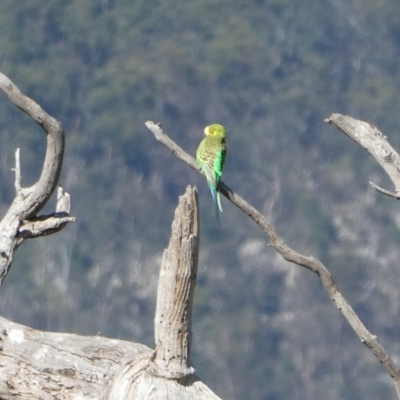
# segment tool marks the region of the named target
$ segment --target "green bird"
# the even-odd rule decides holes
[[[200,143],[196,152],[196,160],[202,171],[205,174],[209,188],[211,192],[214,204],[218,226],[220,226],[219,209],[222,213],[222,210],[218,188],[218,184],[221,178],[227,152],[226,141],[226,130],[221,124],[213,124],[206,127],[204,130],[206,136]]]

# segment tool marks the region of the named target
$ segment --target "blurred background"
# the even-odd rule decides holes
[[[211,200],[205,181],[158,143],[144,125],[145,120],[161,122],[167,134],[189,153],[194,154],[206,125],[217,122],[227,126],[229,152],[222,180],[257,208],[271,221],[288,244],[298,251],[319,258],[332,273],[340,289],[373,334],[400,364],[399,226],[400,214],[397,202],[378,194],[367,184],[370,180],[392,191],[392,187],[384,173],[366,152],[323,121],[333,112],[345,113],[378,126],[395,148],[400,149],[399,123],[400,85],[400,2],[393,0],[249,0],[116,0],[0,1],[0,70],[52,115],[62,122],[66,135],[66,154],[60,183],[70,194],[76,223],[68,225],[60,234],[24,243],[18,251],[11,271],[0,291],[0,315],[37,329],[91,335],[101,332],[104,336],[138,342],[154,347],[153,324],[159,268],[163,249],[167,247],[174,210],[187,185],[195,185],[199,188],[201,227],[201,251],[194,309],[193,363],[199,376],[220,398],[236,400],[396,399],[390,379],[374,356],[364,347],[332,303],[313,274],[281,260],[255,224],[223,198],[222,228],[217,228]],[[20,146],[24,186],[34,183],[41,171],[45,147],[45,135],[28,117],[13,107],[2,94],[0,98],[0,218],[14,199],[14,151]],[[54,211],[54,198],[43,212]]]

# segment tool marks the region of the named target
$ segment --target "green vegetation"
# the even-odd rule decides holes
[[[63,123],[68,141],[61,184],[71,194],[72,212],[78,223],[53,236],[23,244],[0,296],[0,314],[35,328],[112,336],[153,345],[153,319],[159,265],[178,198],[188,184],[199,187],[202,237],[194,327],[194,364],[202,380],[222,398],[257,400],[312,399],[392,399],[395,395],[377,360],[360,344],[311,274],[282,261],[267,245],[256,226],[223,198],[222,229],[217,228],[206,183],[156,142],[144,125],[145,120],[159,121],[174,140],[193,155],[207,124],[220,123],[228,128],[228,156],[222,180],[262,211],[296,250],[322,258],[367,325],[397,355],[400,307],[397,278],[399,216],[396,203],[374,194],[367,181],[379,181],[384,174],[358,147],[322,121],[333,111],[349,114],[378,126],[399,150],[400,65],[398,61],[400,3],[393,1],[352,0],[345,2],[266,0],[203,0],[197,1],[169,0],[39,1],[19,2],[4,0],[0,2],[0,68],[25,92]],[[2,97],[0,101],[0,215],[14,196],[12,169],[15,147],[21,148],[24,185],[37,179],[44,153],[44,133]]]

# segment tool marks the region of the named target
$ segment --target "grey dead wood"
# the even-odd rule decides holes
[[[372,155],[374,159],[378,162],[385,171],[393,183],[395,188],[395,193],[380,187],[371,181],[370,185],[379,192],[383,194],[396,199],[400,199],[400,156],[390,144],[386,136],[381,133],[376,127],[369,123],[355,119],[349,116],[335,113],[324,121],[336,128],[354,141]]]
[[[336,128],[362,147],[375,159],[388,175],[395,188],[395,192],[384,189],[372,182],[369,182],[372,187],[380,193],[398,200],[400,199],[400,156],[389,142],[387,137],[374,126],[367,122],[354,119],[351,116],[333,113],[324,121]],[[400,399],[400,372],[397,366],[382,346],[378,342],[376,336],[373,336],[364,341],[365,345],[371,350],[380,361],[393,380],[396,390],[398,398]]]
[[[0,223],[0,286],[10,269],[15,252],[25,239],[48,235],[59,231],[65,227],[68,222],[74,222],[74,218],[69,216],[69,202],[64,200],[70,196],[61,190],[58,197],[57,206],[58,211],[51,215],[38,217],[37,213],[44,207],[57,186],[62,166],[64,150],[64,135],[61,123],[45,112],[36,102],[24,95],[12,81],[0,72],[0,87],[12,104],[30,116],[35,122],[41,126],[47,137],[47,144],[45,157],[41,174],[39,180],[28,188],[21,187],[20,151],[16,149],[15,162],[15,182],[16,196],[10,207]]]
[[[195,376],[190,359],[192,306],[196,278],[199,247],[199,237],[197,191],[190,187],[180,199],[173,223],[170,244],[164,255],[161,268],[155,324],[156,351],[139,344],[104,338],[99,336],[87,337],[64,333],[41,332],[12,322],[0,317],[0,400],[19,399],[40,400],[61,399],[69,400],[94,399],[186,399],[215,400],[219,399]],[[26,113],[43,128],[47,136],[47,149],[41,176],[35,184],[28,188],[21,187],[20,152],[17,148],[14,168],[16,196],[0,225],[0,284],[4,280],[11,265],[15,251],[25,239],[43,236],[57,232],[76,219],[70,216],[70,196],[60,186],[58,190],[56,212],[49,215],[37,215],[49,199],[57,185],[62,165],[64,150],[64,134],[60,123],[42,110],[40,106],[23,94],[7,77],[0,73],[0,88],[14,105]]]
[[[312,256],[306,256],[297,252],[285,243],[274,228],[261,213],[221,181],[219,182],[219,191],[230,201],[252,219],[269,238],[269,245],[279,252],[284,259],[308,270],[316,274],[320,280],[322,286],[327,294],[332,300],[361,341],[375,356],[382,365],[391,378],[395,388],[398,397],[400,400],[400,373],[398,368],[393,359],[379,342],[376,336],[369,332],[358,316],[344,297],[339,290],[331,274],[321,261]],[[168,137],[162,129],[161,124],[149,121],[145,124],[158,141],[167,147],[175,156],[201,175],[203,175],[195,160]],[[368,131],[364,123],[354,125],[348,118],[341,126],[350,137],[355,136],[358,126],[363,128],[358,133],[358,137],[363,136],[363,132]],[[394,178],[393,168],[388,167],[385,163],[385,170],[390,170]],[[345,125],[350,126],[351,135],[349,135]],[[391,156],[395,158],[397,153],[390,151]],[[371,126],[371,130],[376,133],[377,129]],[[377,153],[375,155],[384,163]],[[335,123],[339,124],[338,119],[335,119]],[[379,141],[381,147],[383,142]],[[397,177],[396,182],[400,182]]]
[[[114,372],[133,360],[139,362],[144,359],[149,359],[154,352],[142,345],[119,340],[114,340],[97,336],[89,337],[63,333],[42,332],[11,322],[0,317],[0,398],[6,400],[13,399],[40,400],[69,399],[100,399],[104,392]]]
[[[197,196],[196,189],[188,187],[185,194],[180,197],[172,227],[170,243],[164,254],[160,272],[155,323],[156,350],[152,350],[141,344],[104,338],[99,336],[87,337],[64,333],[41,332],[9,321],[0,317],[0,398],[4,400],[19,399],[40,400],[61,399],[71,400],[94,399],[112,400],[137,399],[180,399],[219,400],[216,395],[196,377],[190,359],[192,306],[197,270],[199,247],[199,226]]]
[[[188,187],[184,196],[179,197],[179,204],[175,212],[171,236],[168,248],[164,252],[160,271],[155,322],[155,334],[156,348],[149,358],[133,361],[119,369],[112,380],[104,400],[137,399],[152,399],[156,400],[173,399],[194,399],[215,400],[220,399],[195,376],[193,367],[190,362],[192,305],[196,279],[199,248],[199,233],[198,202],[196,189]]]
[[[180,379],[193,375],[194,369],[190,362],[190,352],[192,336],[191,325],[192,306],[197,274],[199,247],[199,232],[198,199],[197,190],[188,187],[185,196],[181,198],[172,227],[172,232],[168,248],[164,251],[160,273],[159,280],[155,321],[155,336],[156,348],[154,373],[165,378]]]

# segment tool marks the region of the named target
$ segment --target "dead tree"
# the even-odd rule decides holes
[[[73,222],[74,218],[69,216],[70,205],[68,193],[64,193],[59,187],[56,212],[50,215],[37,216],[38,212],[42,209],[49,199],[57,186],[62,166],[64,151],[64,134],[60,122],[49,115],[37,104],[26,96],[4,75],[0,73],[0,88],[14,105],[29,115],[36,123],[40,125],[47,135],[47,148],[42,171],[39,180],[30,187],[26,188],[21,187],[20,153],[18,148],[15,154],[15,182],[16,196],[8,211],[0,223],[0,286],[5,278],[11,266],[14,254],[22,242],[26,239],[48,235],[63,229],[68,222]]]
[[[1,400],[16,399],[101,399],[106,400],[137,399],[163,399],[167,398],[215,400],[219,399],[196,376],[190,360],[192,304],[196,280],[199,246],[199,227],[197,190],[189,187],[179,201],[175,214],[169,246],[165,251],[161,267],[155,323],[156,349],[152,350],[140,344],[100,337],[89,337],[63,333],[42,332],[12,322],[0,317],[0,396]],[[47,149],[42,172],[39,181],[29,188],[21,188],[20,153],[16,151],[15,181],[16,197],[0,224],[0,283],[4,280],[11,266],[14,253],[24,240],[55,233],[74,220],[69,214],[70,207],[69,195],[59,188],[56,212],[50,215],[36,216],[46,203],[58,184],[64,152],[64,134],[60,123],[41,109],[34,101],[28,98],[4,75],[0,74],[0,86],[12,103],[26,113],[43,128],[47,135]]]
[[[186,193],[180,197],[172,227],[170,243],[163,256],[159,280],[155,326],[156,349],[152,350],[141,344],[105,338],[99,336],[89,337],[71,334],[43,332],[19,325],[0,318],[0,399],[95,399],[110,400],[133,399],[186,399],[215,400],[220,399],[197,378],[190,360],[192,304],[196,279],[199,245],[199,227],[196,189],[188,187]]]

